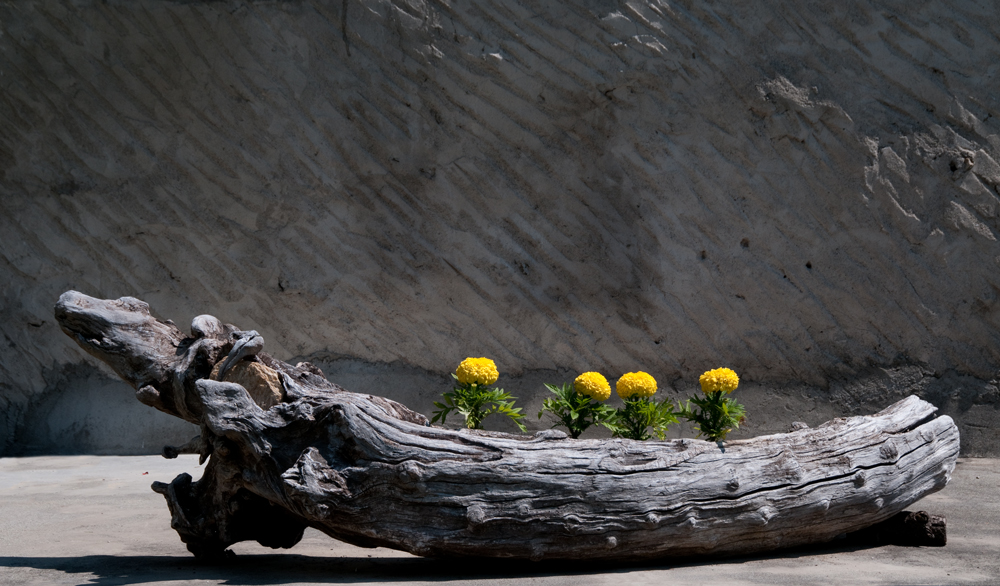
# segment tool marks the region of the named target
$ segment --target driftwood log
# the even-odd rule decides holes
[[[556,430],[520,435],[431,427],[425,417],[389,399],[344,391],[307,362],[291,366],[262,353],[263,339],[206,315],[194,318],[190,335],[150,315],[148,304],[136,299],[100,300],[72,291],[62,295],[54,311],[64,331],[136,388],[139,401],[200,426],[202,434],[187,447],[209,461],[197,483],[186,474],[152,487],[167,498],[174,528],[196,556],[220,556],[231,543],[252,539],[271,547],[293,547],[308,525],[349,544],[395,548],[423,556],[474,556],[540,559],[634,560],[705,554],[742,554],[826,541],[889,519],[922,497],[946,486],[959,453],[959,432],[950,417],[934,417],[934,406],[911,396],[873,416],[836,419],[815,428],[719,444],[693,439],[665,441],[573,440]]]

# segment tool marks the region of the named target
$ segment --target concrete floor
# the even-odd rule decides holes
[[[89,584],[109,585],[130,584],[225,584],[407,583],[415,585],[448,582],[484,585],[526,583],[534,585],[655,584],[798,585],[917,584],[1000,584],[1000,459],[961,459],[949,487],[910,508],[947,516],[948,544],[945,548],[863,547],[836,544],[756,557],[668,565],[610,566],[518,562],[468,563],[428,560],[385,549],[363,549],[343,544],[310,529],[301,543],[291,550],[271,550],[250,542],[233,546],[237,556],[223,565],[203,565],[192,558],[171,528],[164,499],[148,488],[153,480],[169,481],[180,471],[200,475],[195,457],[185,456],[173,461],[156,457],[62,456],[0,459],[0,584],[36,585]]]

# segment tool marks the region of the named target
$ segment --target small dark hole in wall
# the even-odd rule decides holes
[[[743,238],[740,242],[741,247],[746,248],[750,247],[749,246],[749,241],[747,238]]]
[[[807,261],[805,265],[807,269],[812,269],[812,266],[811,262]]]
[[[702,259],[706,259],[707,258],[707,254],[706,250],[701,250],[700,254],[700,258]]]

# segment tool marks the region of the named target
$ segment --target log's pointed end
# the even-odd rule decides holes
[[[114,300],[102,300],[71,290],[62,294],[54,307],[54,315],[62,330],[86,351],[111,366],[117,374],[138,389],[153,381],[163,380],[171,366],[178,360],[177,348],[185,337],[171,322],[161,322],[151,315],[149,304],[132,297],[124,297]]]
[[[74,319],[79,319],[83,317],[92,318],[97,315],[108,314],[108,318],[117,313],[133,316],[132,320],[151,317],[149,304],[133,297],[125,296],[115,300],[103,300],[92,297],[74,290],[70,290],[61,294],[55,306],[55,317],[61,322],[72,323]]]
[[[87,310],[93,307],[93,303],[98,300],[76,291],[70,290],[61,294],[54,308],[54,316],[65,334],[75,338],[83,333],[80,321],[86,314]]]
[[[61,312],[65,312],[67,308],[76,304],[78,299],[82,297],[88,297],[74,290],[70,290],[61,294],[55,306],[55,313],[58,318]]]
[[[82,345],[99,346],[114,338],[114,334],[124,329],[132,328],[150,323],[158,323],[165,332],[181,334],[171,323],[157,321],[150,313],[150,306],[145,302],[135,298],[126,296],[113,300],[98,299],[76,291],[70,290],[61,295],[54,308],[54,316],[64,332]]]

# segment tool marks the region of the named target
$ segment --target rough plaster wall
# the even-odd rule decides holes
[[[510,390],[537,406],[541,381],[598,368],[610,376],[644,368],[680,397],[704,369],[727,364],[742,374],[753,434],[881,406],[900,394],[919,391],[959,418],[966,453],[996,453],[998,442],[1000,164],[1000,8],[991,0],[944,2],[513,1],[64,1],[0,0],[0,275],[4,280],[0,326],[6,346],[0,366],[0,452],[147,450],[151,442],[183,441],[192,429],[144,408],[82,353],[53,323],[51,308],[59,293],[71,288],[100,297],[137,296],[180,324],[203,312],[263,333],[267,350],[279,358],[312,357],[346,387],[398,397],[425,412],[461,357],[486,354],[497,360]],[[112,443],[98,414],[104,404],[130,423]]]

